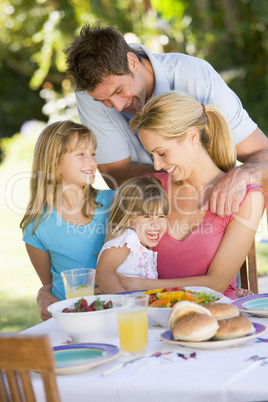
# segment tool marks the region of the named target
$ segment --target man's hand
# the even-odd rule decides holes
[[[211,212],[216,214],[221,217],[235,213],[239,212],[239,207],[246,193],[246,186],[250,183],[250,179],[247,171],[241,167],[239,167],[229,171],[216,185],[212,190],[209,198],[201,208],[201,211],[207,211],[209,208]]]
[[[44,321],[52,317],[51,313],[48,312],[47,307],[52,304],[59,301],[51,292],[52,288],[52,285],[43,285],[39,290],[37,294],[37,301],[39,308],[41,317],[43,321]]]

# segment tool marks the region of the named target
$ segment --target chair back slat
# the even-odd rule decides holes
[[[23,396],[21,388],[18,381],[19,377],[17,372],[15,371],[10,370],[6,370],[6,376],[8,381],[9,389],[11,397],[11,400],[15,402],[19,402],[23,401]]]
[[[22,384],[25,397],[27,402],[35,402],[36,400],[33,389],[32,385],[31,380],[30,372],[20,371],[19,370],[20,379]]]
[[[57,386],[55,376],[50,372],[42,372],[42,375],[45,386],[45,389],[47,401],[59,401],[58,396]]]
[[[5,384],[4,375],[4,373],[1,369],[0,371],[0,402],[8,402],[8,397]]]

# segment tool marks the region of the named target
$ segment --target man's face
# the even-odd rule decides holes
[[[133,71],[133,73],[131,74],[119,76],[113,75],[109,76],[107,80],[97,86],[95,90],[87,93],[92,96],[95,101],[100,101],[107,107],[116,109],[118,112],[125,111],[132,115],[136,115],[141,110],[145,103],[146,95],[146,84],[143,75],[138,71]]]

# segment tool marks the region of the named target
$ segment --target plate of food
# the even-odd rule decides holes
[[[233,304],[243,313],[246,313],[253,316],[262,317],[268,317],[268,293],[265,293],[261,294],[253,295],[241,298],[237,300],[232,303]]]
[[[198,304],[184,300],[174,305],[168,320],[168,326],[169,330],[165,332],[161,335],[161,339],[166,341],[188,347],[200,349],[221,349],[238,345],[258,336],[266,330],[266,327],[260,324],[252,323],[247,317],[240,315],[237,307],[230,303],[220,303],[210,302],[202,306]]]
[[[162,340],[173,344],[177,344],[181,346],[197,349],[210,350],[222,349],[239,345],[249,341],[250,340],[260,336],[267,329],[264,325],[256,323],[252,323],[254,328],[254,332],[245,336],[222,340],[211,340],[196,342],[175,340],[172,333],[169,329],[160,335]]]
[[[153,321],[159,325],[164,327],[168,327],[168,318],[173,306],[178,302],[184,300],[190,301],[202,305],[211,302],[218,302],[222,300],[224,296],[220,293],[213,290],[209,288],[205,287],[191,286],[193,287],[174,287],[158,289],[146,291],[143,293],[149,294],[149,300],[148,315]]]
[[[54,355],[56,364],[56,368],[55,370],[57,374],[69,374],[81,372],[91,369],[99,365],[107,362],[111,360],[116,358],[120,354],[120,350],[115,346],[110,344],[94,343],[83,343],[79,344],[70,344],[61,346],[57,346],[53,348]]]

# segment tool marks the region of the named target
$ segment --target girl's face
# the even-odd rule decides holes
[[[191,132],[188,132],[184,140],[178,141],[175,139],[167,139],[147,130],[142,129],[139,134],[139,137],[146,151],[148,151],[154,157],[154,168],[157,170],[164,170],[171,174],[172,181],[179,181],[189,179],[194,171],[194,162],[196,158],[196,148],[192,146],[197,140],[191,141]]]
[[[151,248],[157,245],[164,234],[166,230],[167,226],[167,220],[165,215],[161,211],[151,215],[139,215],[134,218],[130,220],[130,228],[134,230],[137,234],[139,238],[142,245],[146,247],[150,247]]]
[[[92,138],[91,138],[88,145],[83,144],[73,151],[68,152],[63,156],[59,165],[59,173],[61,177],[62,181],[62,186],[71,185],[75,185],[81,187],[88,185],[93,184],[97,165],[95,157],[95,150]],[[74,149],[77,142],[77,137],[74,137],[71,143],[71,149]]]

